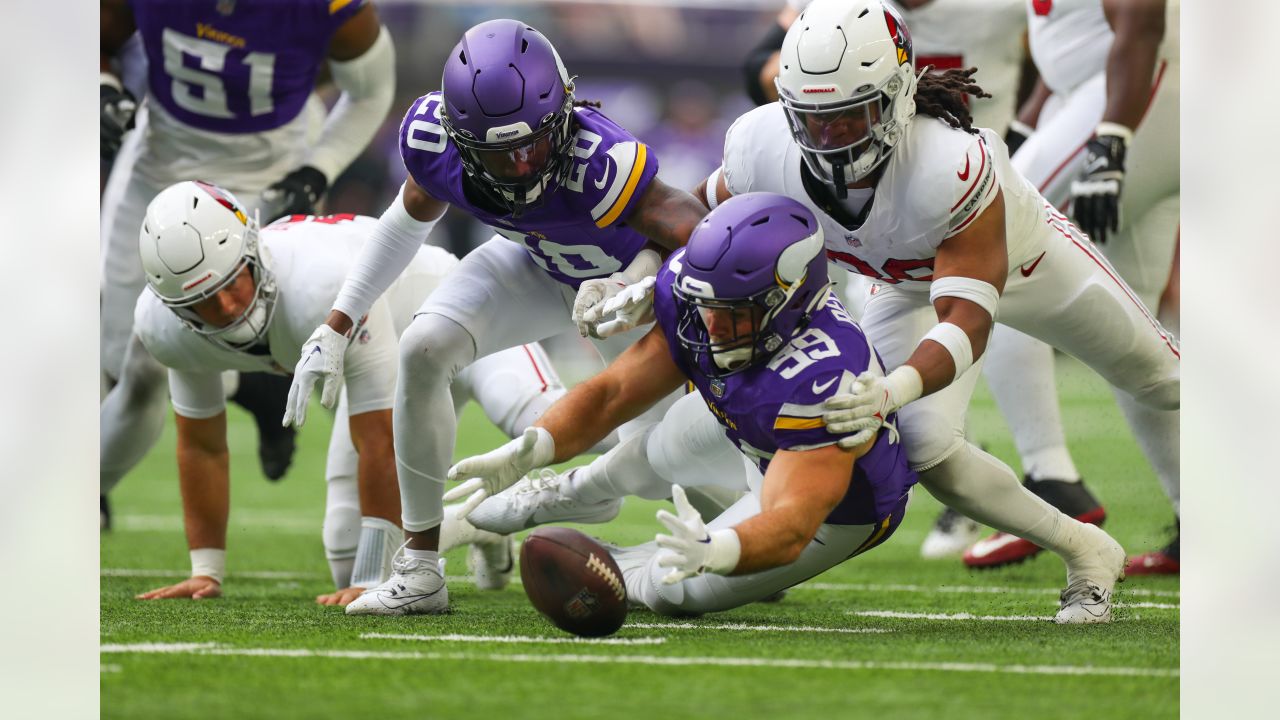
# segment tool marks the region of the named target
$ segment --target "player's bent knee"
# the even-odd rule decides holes
[[[323,542],[327,559],[334,559],[355,556],[361,533],[361,514],[358,505],[330,505],[326,510],[322,532]]]
[[[458,372],[473,361],[475,344],[473,339],[467,331],[455,322],[436,314],[418,315],[401,336],[399,343],[400,371],[403,377],[426,378],[443,378],[450,383]]]
[[[1149,407],[1160,410],[1172,411],[1180,409],[1180,378],[1161,381],[1133,393],[1136,400]]]

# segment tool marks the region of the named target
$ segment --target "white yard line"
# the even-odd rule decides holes
[[[925,594],[944,593],[1005,594],[1047,594],[1056,596],[1061,592],[1061,588],[1037,588],[965,585],[955,585],[931,586],[904,584],[872,584],[848,583],[809,582],[790,588],[796,590],[853,591],[866,592],[896,592]],[[1125,596],[1179,597],[1181,591],[1153,590],[1120,586],[1117,590],[1117,594]]]
[[[420,635],[377,633],[365,633],[358,636],[362,639],[383,639],[416,641],[527,644],[578,644],[601,645],[656,645],[665,643],[667,639],[658,637],[634,638],[598,638],[562,637],[502,636],[466,635],[458,634],[436,635]]]
[[[556,664],[568,663],[666,666],[704,666],[844,670],[887,670],[1039,675],[1116,676],[1179,678],[1179,669],[1109,666],[1019,665],[1000,665],[992,663],[905,662],[850,661],[800,658],[790,659],[743,657],[669,657],[646,655],[591,655],[557,654],[540,655],[488,653],[340,650],[301,648],[246,648],[185,644],[164,644],[145,643],[133,645],[102,645],[101,653],[147,653],[258,657],[318,658],[367,660],[372,659],[427,661],[465,661],[509,663]]]
[[[702,630],[752,631],[759,632],[803,632],[826,633],[869,634],[891,633],[895,631],[889,629],[875,628],[842,628],[799,626],[752,625],[744,624],[706,624],[684,623],[627,623],[623,628],[652,629]]]
[[[925,613],[882,610],[846,611],[846,614],[861,617],[910,619],[967,621],[971,620],[980,621],[1025,621],[1046,622],[1054,620],[1052,616],[1004,615],[996,616],[990,615],[976,615],[969,613]]]
[[[100,664],[100,674],[107,673],[119,673],[123,670],[120,665],[112,664],[104,664]]]
[[[290,515],[275,515],[263,512],[256,513],[242,511],[231,515],[229,522],[229,529],[243,528],[278,531],[290,534],[314,534],[318,536],[321,531],[322,519]],[[182,515],[172,514],[125,514],[113,517],[113,531],[117,530],[125,532],[155,532],[182,531],[184,527]]]
[[[107,577],[121,577],[184,578],[189,576],[189,569],[144,569],[122,568],[100,568],[100,576]],[[229,573],[228,578],[233,579],[295,580],[317,580],[326,577],[319,574],[299,573],[279,571],[239,571]]]

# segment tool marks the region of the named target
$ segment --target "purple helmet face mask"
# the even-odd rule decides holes
[[[829,282],[820,226],[811,211],[795,200],[773,193],[750,193],[734,197],[717,207],[695,228],[680,263],[673,289],[678,310],[677,340],[690,363],[713,376],[728,376],[766,361],[806,326]],[[718,337],[711,337],[706,318],[718,315]]]
[[[492,20],[471,28],[454,48],[444,66],[442,82],[445,110],[443,116],[445,129],[458,148],[466,171],[492,198],[515,215],[542,198],[549,185],[558,179],[569,166],[572,141],[572,84],[553,46],[540,32],[516,20]]]

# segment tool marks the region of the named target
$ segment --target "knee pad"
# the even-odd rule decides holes
[[[402,382],[408,379],[441,378],[447,384],[452,383],[455,376],[475,359],[475,341],[468,332],[454,321],[437,314],[429,313],[416,316],[399,339],[400,377]]]
[[[322,528],[323,543],[327,559],[351,558],[355,556],[361,533],[361,516],[356,478],[353,476],[329,478],[328,482],[325,517]]]

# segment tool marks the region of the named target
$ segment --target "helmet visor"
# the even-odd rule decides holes
[[[833,109],[803,109],[796,107],[787,107],[788,111],[793,117],[798,140],[805,149],[821,153],[833,153],[856,149],[866,145],[874,138],[874,130],[881,124],[882,104],[879,94],[860,102]]]
[[[535,138],[529,143],[515,147],[502,149],[475,149],[475,156],[485,172],[500,183],[515,185],[529,185],[540,179],[550,167],[553,156],[555,137],[548,133]]]

